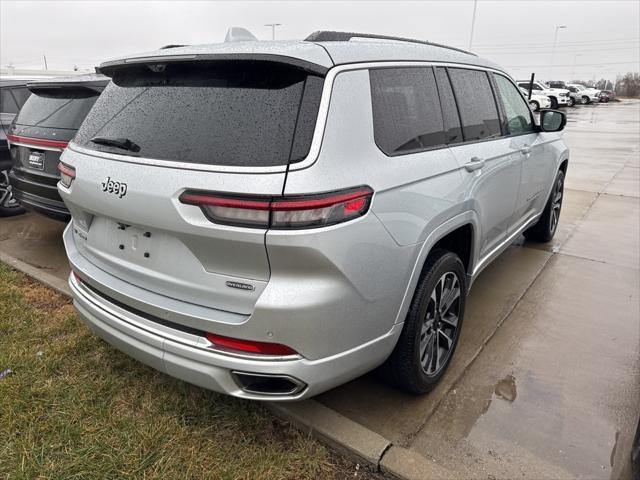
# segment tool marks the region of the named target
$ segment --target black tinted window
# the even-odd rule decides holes
[[[67,129],[78,129],[100,94],[92,89],[44,89],[32,94],[27,100],[20,111],[15,121],[19,125]]]
[[[14,114],[18,112],[19,108],[11,94],[10,89],[6,88],[2,88],[4,89],[0,89],[0,112],[5,113],[10,113]]]
[[[12,88],[11,91],[18,106],[18,108],[21,108],[32,93],[25,87],[19,87],[17,88]]]
[[[476,140],[493,137],[497,137],[501,135],[500,123],[497,108],[487,74],[483,71],[466,69],[450,68],[449,72],[452,84],[457,100],[462,122],[463,133],[465,141]]]
[[[436,70],[436,76],[439,94],[442,108],[445,134],[447,143],[450,144],[463,141],[461,125],[459,116],[455,100],[448,76],[445,68],[439,67]]]
[[[446,144],[446,139],[443,130],[442,114],[433,72],[432,68],[371,69],[370,75],[375,141],[381,150],[388,155],[411,152]]]
[[[167,64],[165,68],[154,72],[146,67],[131,67],[116,73],[74,140],[87,147],[118,154],[129,154],[129,152],[91,142],[93,137],[127,138],[140,147],[139,156],[173,161],[232,166],[279,166],[304,158],[308,153],[317,116],[323,80],[293,67],[264,62],[197,62],[185,64]]]

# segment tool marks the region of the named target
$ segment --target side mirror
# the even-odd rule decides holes
[[[540,109],[540,130],[546,132],[555,132],[563,130],[566,124],[566,114],[557,110],[545,109]]]

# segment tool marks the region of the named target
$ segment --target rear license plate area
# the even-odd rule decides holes
[[[32,169],[43,171],[45,164],[45,157],[44,153],[40,152],[35,152],[31,151],[29,155],[27,162],[27,166]]]
[[[132,260],[134,259],[139,260],[150,259],[153,253],[154,235],[150,230],[118,222],[111,222],[108,235],[110,246],[114,253]]]

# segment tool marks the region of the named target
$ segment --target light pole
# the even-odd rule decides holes
[[[272,31],[272,40],[275,40],[275,30],[277,26],[281,26],[283,24],[277,23],[269,23],[271,24],[267,24],[263,25],[266,26],[271,27]]]
[[[570,79],[571,81],[575,80],[575,71],[576,61],[577,57],[582,56],[582,54],[575,54],[574,57],[572,69],[571,79]]]
[[[558,35],[560,29],[565,29],[568,27],[565,25],[556,26],[555,31],[553,46],[552,48],[550,72],[552,75],[553,71],[554,61],[556,47],[557,43]]]
[[[469,44],[469,52],[472,48],[472,45],[475,26],[476,15],[477,7],[478,0],[474,0],[474,6],[473,11],[471,28]]]

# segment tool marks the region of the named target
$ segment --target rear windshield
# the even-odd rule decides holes
[[[116,154],[134,155],[148,158],[192,163],[231,166],[278,166],[301,160],[308,154],[318,111],[323,79],[287,65],[263,62],[202,62],[130,67],[115,73],[110,83],[76,136],[75,142],[89,148]],[[99,145],[91,141],[94,137],[126,139],[138,146],[135,153],[107,145]]]
[[[36,91],[29,97],[21,109],[15,121],[16,124],[27,126],[37,126],[41,127],[77,130],[91,109],[99,95],[99,91],[83,88],[77,89],[50,89]]]

